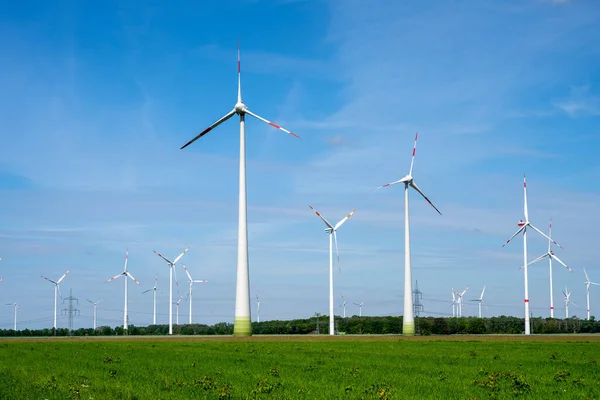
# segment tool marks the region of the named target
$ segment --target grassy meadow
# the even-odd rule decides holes
[[[175,337],[48,339],[6,339],[0,341],[0,399],[256,399],[497,399],[528,398],[600,399],[600,337],[578,336],[511,337],[426,337],[404,338],[397,336],[361,337],[255,337],[244,339],[225,338]]]

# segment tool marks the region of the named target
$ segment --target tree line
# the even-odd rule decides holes
[[[501,316],[500,317],[484,318],[471,317],[453,318],[420,317],[415,319],[416,335],[496,334],[524,334],[524,318]],[[168,325],[151,325],[144,327],[130,325],[126,332],[121,325],[116,327],[103,326],[96,328],[81,328],[70,331],[66,328],[25,329],[15,331],[11,329],[0,330],[0,337],[39,337],[62,336],[112,336],[135,335],[168,335]],[[285,320],[275,320],[252,323],[253,333],[266,335],[307,334],[329,334],[329,316],[322,316],[305,319]],[[349,318],[335,317],[335,326],[337,334],[401,334],[403,317],[362,317],[354,316]],[[600,333],[600,323],[593,318],[588,321],[575,317],[564,319],[542,318],[531,318],[531,332],[535,334],[580,333]],[[213,325],[197,324],[173,325],[173,334],[178,335],[233,335],[233,324],[222,322]]]

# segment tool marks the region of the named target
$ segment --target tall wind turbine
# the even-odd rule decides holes
[[[343,314],[343,318],[346,318],[346,304],[347,302],[344,297],[342,293],[341,295],[342,299]]]
[[[568,308],[570,303],[577,307],[577,305],[571,301],[570,300],[570,295],[572,294],[572,290],[571,290],[567,292],[567,288],[565,286],[565,291],[562,291],[562,292],[564,296],[565,306],[565,318],[569,318],[569,310]]]
[[[452,299],[450,304],[449,307],[452,306],[452,317],[456,317],[457,315],[457,311],[456,313],[457,306],[456,293],[452,287]]]
[[[126,330],[128,329],[128,278],[132,279],[136,283],[141,286],[140,282],[135,279],[127,270],[128,256],[128,250],[127,248],[126,253],[124,268],[123,272],[113,277],[106,280],[105,282],[113,281],[118,278],[122,276],[125,278],[124,301],[124,322],[123,329]]]
[[[14,326],[13,330],[16,331],[17,329],[17,311],[19,310],[17,301],[16,303],[6,303],[6,305],[10,305],[14,307]]]
[[[355,211],[354,210],[348,214],[334,226],[330,223],[316,210],[310,205],[309,206],[324,223],[328,227],[324,229],[329,235],[329,268],[329,307],[329,335],[335,335],[334,324],[334,312],[333,277],[333,240],[335,240],[336,251],[339,264],[339,254],[336,231],[342,224],[352,216]]]
[[[462,317],[463,298],[464,295],[469,288],[468,285],[465,290],[464,290],[460,293],[456,292],[458,309],[458,316],[461,317]]]
[[[363,301],[360,303],[353,303],[353,304],[358,306],[359,308],[359,317],[362,317],[362,307],[365,302]]]
[[[156,274],[154,287],[145,291],[141,293],[144,294],[148,292],[153,291],[153,325],[156,325],[156,302],[157,290],[157,286],[158,274]]]
[[[525,221],[521,220],[518,223],[519,228],[507,241],[502,247],[504,247],[515,237],[520,233],[523,232],[524,265],[524,284],[525,324],[525,335],[530,335],[530,315],[529,308],[528,285],[528,279],[527,244],[526,235],[528,226],[542,235],[556,245],[562,248],[563,247],[530,223],[528,217],[527,195],[526,184],[526,177],[524,174],[524,215]]]
[[[590,320],[590,285],[596,285],[600,286],[600,284],[599,283],[591,282],[586,271],[584,266],[583,270],[586,278],[586,283],[585,281],[586,287],[587,309],[587,320]]]
[[[480,296],[478,299],[473,299],[470,301],[474,301],[478,302],[478,317],[481,318],[482,318],[482,314],[481,307],[483,303],[483,297],[485,290],[486,286],[484,286]]]
[[[173,306],[172,291],[172,287],[173,271],[174,273],[176,263],[180,260],[183,255],[189,250],[189,245],[183,252],[172,261],[168,259],[161,254],[154,251],[155,255],[156,254],[168,263],[170,271],[169,272],[169,335],[172,335],[172,313],[173,309],[172,304]],[[176,282],[177,284],[176,271],[175,273]]]
[[[533,264],[541,260],[546,257],[548,257],[549,264],[550,294],[550,317],[554,319],[553,291],[552,258],[561,264],[568,270],[573,273],[573,270],[569,267],[557,257],[551,249],[551,240],[548,240],[548,251],[543,255],[528,263],[528,265]],[[552,219],[550,220],[549,235],[551,237],[552,232]]]
[[[189,289],[188,293],[189,299],[189,324],[192,324],[192,305],[193,301],[192,292],[193,283],[205,283],[209,281],[207,280],[193,280],[190,274],[185,265],[183,265],[184,270],[186,273],[188,278],[189,284]]]
[[[70,271],[70,269],[69,269],[58,279],[55,281],[50,279],[43,276],[40,276],[50,282],[54,285],[54,329],[58,328],[57,327],[57,296],[60,290],[59,287],[60,282],[65,278]]]
[[[404,183],[405,220],[404,247],[405,262],[404,275],[404,300],[403,323],[403,335],[408,336],[413,336],[415,331],[414,326],[414,314],[413,307],[411,267],[410,250],[409,219],[408,190],[409,186],[416,190],[441,216],[441,213],[415,183],[412,175],[416,151],[416,147],[418,136],[417,132],[415,138],[410,169],[408,175],[397,181],[386,184],[372,190],[375,190],[397,184]]]
[[[100,301],[94,302],[90,300],[88,298],[87,301],[93,305],[93,329],[95,330],[97,325],[96,324],[97,318],[96,320],[97,314],[97,305],[103,301],[103,299],[98,300]]]
[[[236,299],[234,325],[234,336],[252,336],[251,326],[249,280],[248,242],[247,227],[246,168],[245,139],[245,116],[249,115],[299,139],[299,136],[268,120],[250,111],[242,101],[241,90],[241,69],[239,44],[238,47],[238,91],[237,102],[234,108],[195,137],[180,148],[183,149],[191,144],[236,114],[240,117],[240,154],[239,177],[238,253],[236,287]]]
[[[256,295],[257,305],[257,322],[260,322],[260,301],[258,295]]]

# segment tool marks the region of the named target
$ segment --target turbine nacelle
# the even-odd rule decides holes
[[[239,101],[240,102],[237,102],[234,108],[234,111],[238,114],[245,114],[247,109],[247,107],[243,102]]]

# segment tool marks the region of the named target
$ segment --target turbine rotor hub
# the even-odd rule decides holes
[[[235,105],[234,109],[236,113],[241,114],[245,113],[247,107],[244,103],[240,102],[239,102]]]

